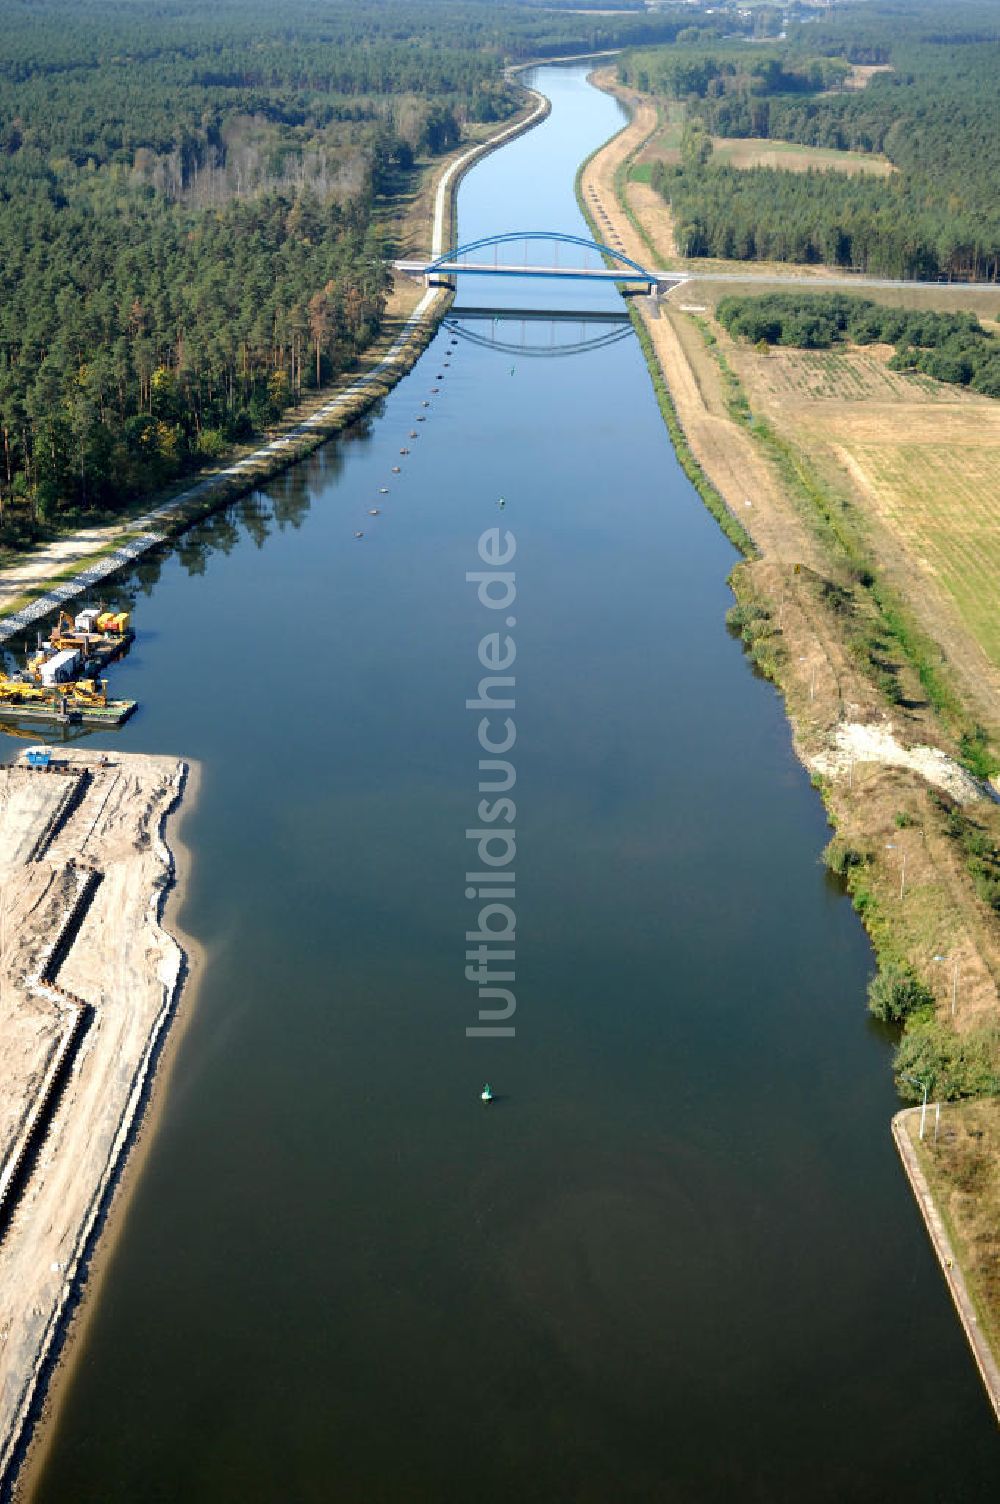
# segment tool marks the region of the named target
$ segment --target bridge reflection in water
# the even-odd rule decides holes
[[[630,337],[632,329],[628,314],[620,311],[590,310],[585,311],[475,307],[461,307],[451,311],[444,321],[445,327],[452,334],[480,347],[519,357],[558,358],[599,350]]]

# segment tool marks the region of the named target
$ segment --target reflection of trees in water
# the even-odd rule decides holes
[[[143,556],[126,574],[108,583],[110,609],[132,609],[139,594],[149,597],[160,581],[164,562],[168,555],[167,549],[158,548]]]
[[[242,499],[239,510],[240,519],[248,535],[258,550],[262,549],[271,533],[271,523],[273,519],[272,505],[267,497],[261,492],[255,492]],[[226,547],[225,552],[230,552]]]
[[[311,506],[310,477],[303,466],[297,465],[273,479],[265,490],[255,490],[202,519],[184,532],[170,547],[145,557],[132,572],[133,579],[122,581],[118,588],[127,591],[131,583],[146,595],[159,580],[164,560],[173,556],[189,576],[205,575],[211,554],[221,553],[228,556],[247,538],[260,550],[271,535],[275,525],[300,527]]]
[[[315,478],[313,467],[315,454],[309,461],[292,466],[269,481],[266,488],[251,492],[202,520],[182,535],[173,546],[173,553],[189,575],[204,575],[210,555],[219,552],[228,555],[246,538],[261,550],[277,525],[279,531],[289,526],[299,529],[310,509]],[[333,454],[322,467],[324,474],[338,475],[343,466],[343,457]]]
[[[341,443],[349,443],[370,439],[375,425],[384,416],[386,409],[385,399],[380,397],[367,409],[349,424],[340,434]]]
[[[300,528],[311,506],[313,495],[338,482],[343,474],[349,448],[359,445],[365,446],[373,442],[376,424],[385,413],[385,402],[381,399],[348,426],[320,445],[310,454],[276,475],[257,494],[270,502],[273,520],[281,531],[286,527]]]
[[[209,555],[220,551],[228,556],[238,544],[241,536],[241,522],[245,524],[244,511],[247,503],[253,500],[253,496],[243,498],[208,516],[180,536],[173,548],[174,556],[190,576],[205,575]]]
[[[314,455],[307,461],[293,466],[272,480],[263,494],[271,505],[274,520],[281,531],[290,526],[296,530],[300,528],[311,507],[312,491],[316,478],[317,468]],[[338,456],[333,470],[336,475],[342,467],[342,461]]]
[[[348,446],[371,443],[376,422],[384,414],[385,402],[381,400],[347,428],[318,447],[313,453],[272,478],[262,489],[252,491],[199,520],[172,541],[151,550],[118,572],[69,600],[63,608],[74,615],[89,605],[134,614],[140,601],[151,596],[160,583],[165,563],[174,558],[190,577],[205,576],[210,556],[218,552],[228,555],[247,537],[260,550],[274,530],[300,529],[311,507],[314,494],[342,478]],[[19,669],[36,649],[39,633],[47,638],[59,615],[58,609],[0,649],[0,662],[6,663],[8,672]],[[141,632],[141,620],[133,621],[137,632]]]

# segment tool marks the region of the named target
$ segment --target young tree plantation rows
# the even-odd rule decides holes
[[[793,292],[748,296],[728,296],[720,301],[717,312],[719,320],[730,333],[754,343],[817,349],[848,341],[860,344],[882,343],[895,345],[896,352],[889,362],[892,369],[901,371],[918,370],[938,380],[967,386],[985,395],[1000,398],[1000,339],[986,330],[972,312],[944,313],[893,308],[861,298],[833,293],[817,294]]]

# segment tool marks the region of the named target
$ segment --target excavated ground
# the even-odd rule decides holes
[[[163,894],[173,879],[173,860],[163,840],[164,824],[184,789],[188,768],[174,758],[113,754],[108,757],[59,750],[57,771],[34,771],[19,763],[0,771],[0,1188],[0,1480],[13,1461],[98,1218],[120,1172],[160,1034],[176,1000],[185,958],[176,942],[159,924]],[[63,1049],[63,1074],[53,1082],[52,1068]],[[61,933],[69,943],[52,950]]]

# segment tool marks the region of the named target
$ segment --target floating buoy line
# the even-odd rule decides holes
[[[450,359],[446,358],[441,362],[443,369],[436,374],[436,381],[440,382],[444,380],[443,370],[450,365]],[[373,517],[381,515],[379,506],[367,508],[368,515]],[[493,1100],[488,1083],[483,1094],[483,1101]],[[413,420],[417,423],[426,421],[426,414],[417,414]],[[391,467],[392,474],[401,474],[401,466],[397,463]],[[419,435],[417,429],[411,429],[408,434],[409,439],[416,439]],[[365,535],[362,530],[354,530],[354,539],[363,539]],[[411,450],[404,446],[399,449],[400,456],[410,455]],[[380,495],[389,495],[389,486],[378,487]],[[440,393],[440,386],[431,386],[430,390],[431,396]],[[429,408],[431,404],[429,399],[423,399],[420,404],[424,408]],[[449,346],[453,349],[458,343],[457,338],[452,338]],[[497,504],[501,509],[506,505],[502,497]]]

